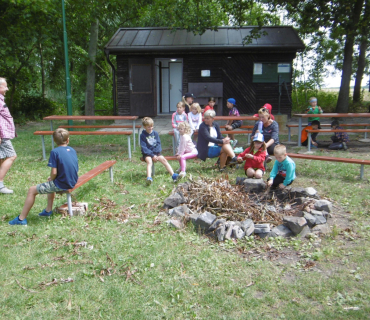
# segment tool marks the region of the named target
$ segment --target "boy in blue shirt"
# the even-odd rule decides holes
[[[37,194],[47,194],[47,199],[48,199],[46,208],[38,216],[50,216],[52,213],[53,203],[55,195],[55,192],[61,192],[69,189],[73,189],[77,182],[78,178],[78,162],[77,155],[74,149],[68,146],[69,142],[69,131],[59,128],[53,132],[53,138],[58,147],[51,151],[48,166],[51,167],[51,172],[47,182],[36,185],[29,188],[25,203],[23,208],[21,214],[9,222],[10,225],[27,225],[27,220],[26,218],[34,203]]]
[[[140,142],[143,159],[147,164],[147,178],[146,183],[149,187],[153,181],[152,177],[152,164],[158,162],[158,161],[163,164],[172,177],[172,178],[175,183],[178,179],[178,174],[174,172],[172,168],[165,158],[160,154],[162,150],[161,146],[161,142],[159,136],[157,132],[153,130],[154,123],[152,119],[148,117],[142,118],[142,124],[145,130],[143,130],[140,136]]]
[[[278,188],[283,189],[287,186],[293,183],[294,179],[296,178],[295,171],[295,164],[293,160],[287,155],[285,146],[280,144],[274,148],[274,155],[276,159],[268,181],[268,186],[272,186],[272,188]]]

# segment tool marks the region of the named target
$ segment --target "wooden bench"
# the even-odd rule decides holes
[[[112,170],[113,165],[118,161],[114,160],[108,160],[110,161],[106,161],[88,172],[79,177],[77,182],[74,188],[61,192],[61,194],[62,194],[66,193],[67,197],[67,202],[69,215],[71,216],[73,215],[72,210],[72,204],[71,193],[75,190],[106,170],[109,169],[110,179],[113,184],[113,168]]]
[[[250,137],[252,133],[252,131],[250,130],[236,130],[238,129],[231,131],[221,131],[221,134],[248,134],[248,145],[250,142]],[[173,153],[174,155],[176,154],[175,145],[175,141],[174,130],[168,132],[168,134],[172,136],[173,149]]]
[[[313,155],[305,154],[298,154],[288,153],[288,156],[292,158],[303,159],[312,160],[327,161],[336,162],[349,163],[356,164],[360,164],[360,178],[363,179],[364,177],[364,165],[370,165],[370,160],[358,159],[338,158],[334,157],[322,156]]]
[[[128,144],[129,158],[131,162],[131,152],[130,137],[132,133],[133,132],[121,131],[70,131],[69,134],[72,135],[126,135],[128,139]],[[44,136],[47,135],[53,135],[53,131],[36,131],[35,130],[34,135],[40,135],[42,140],[42,146],[43,160],[47,160],[46,158],[45,145]]]
[[[306,130],[308,134],[308,142],[307,147],[308,145],[308,151],[312,150],[311,149],[311,134],[314,133],[327,133],[334,132],[332,133],[339,132],[345,132],[350,133],[348,132],[357,133],[370,132],[370,129],[330,129],[323,129],[325,130],[319,129],[316,130],[312,129],[306,129]]]
[[[67,129],[72,128],[72,129],[76,128],[76,129],[95,128],[99,129],[108,128],[106,129],[114,128],[112,129],[119,128],[124,128],[131,129],[134,127],[131,125],[61,125],[63,126],[59,126],[59,128],[63,128]],[[141,125],[135,125],[135,129],[137,129],[138,141],[138,145],[140,145],[140,131]]]
[[[366,129],[370,124],[366,123],[341,123],[340,126],[345,127],[358,127],[362,126]],[[289,124],[285,125],[288,127],[288,142],[291,142],[291,128],[297,128],[300,126],[297,124]],[[331,127],[331,124],[320,124],[321,127]],[[309,126],[306,124],[302,124],[302,128],[303,127]],[[367,132],[365,132],[365,140],[367,137]]]

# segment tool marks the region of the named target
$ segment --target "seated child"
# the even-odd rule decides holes
[[[270,118],[273,120],[275,120],[275,119],[271,112],[272,112],[272,108],[271,104],[266,103],[262,108],[266,109],[269,113],[270,114]],[[258,113],[256,114],[252,115],[255,117],[259,117]]]
[[[185,112],[185,103],[181,101],[177,103],[177,111],[173,113],[172,118],[172,127],[174,128],[175,146],[175,150],[179,149],[178,148],[180,135],[179,134],[178,127],[179,123],[186,121],[188,121],[188,117],[186,113]]]
[[[192,136],[194,132],[198,132],[200,124],[202,123],[202,119],[201,108],[199,104],[200,103],[193,103],[190,108],[190,112],[191,111],[188,115],[189,124],[191,129],[191,134]]]
[[[304,128],[303,129],[301,133],[301,145],[303,146],[307,146],[308,144],[308,134],[306,130],[316,130],[321,129],[320,122],[317,120],[313,120],[311,124]],[[311,147],[317,148],[318,146],[318,144],[316,140],[317,138],[318,133],[312,133],[311,136]]]
[[[184,103],[185,111],[186,115],[187,114],[190,112],[190,108],[193,103],[194,99],[195,98],[197,98],[192,94],[194,93],[186,93],[182,98],[182,102]]]
[[[227,108],[230,109],[229,114],[229,116],[240,116],[238,109],[236,107],[236,100],[232,98],[229,98],[227,101]],[[226,124],[226,129],[227,131],[231,131],[237,128],[241,127],[242,123],[243,123],[242,120],[228,120],[228,122]],[[233,144],[232,147],[235,148],[235,145],[236,147],[238,141],[234,139],[234,134],[229,134],[230,139],[233,140]]]
[[[161,142],[159,136],[157,132],[153,130],[154,123],[152,119],[148,117],[142,118],[142,124],[145,130],[143,130],[140,136],[140,142],[143,158],[147,164],[147,178],[146,183],[148,186],[153,182],[152,175],[152,164],[158,161],[164,165],[166,169],[171,175],[174,182],[178,180],[178,174],[173,172],[172,168],[165,158],[161,154]]]
[[[242,163],[243,160],[246,160],[244,168],[246,174],[248,178],[252,178],[261,179],[265,172],[264,162],[266,157],[266,146],[263,135],[260,133],[256,133],[254,138],[249,147],[242,153],[237,156],[238,163]]]
[[[323,112],[322,108],[319,106],[317,106],[317,98],[315,97],[311,97],[310,99],[309,97],[309,102],[310,106],[306,109],[306,114],[322,114]],[[320,121],[320,117],[309,117],[308,120],[308,125],[311,125],[312,121],[316,120],[319,121]]]
[[[272,188],[278,188],[283,189],[287,186],[293,183],[294,179],[296,178],[295,171],[295,164],[293,160],[287,155],[285,146],[280,144],[274,148],[274,155],[276,159],[268,181],[268,186],[272,186]]]
[[[47,182],[36,185],[29,188],[23,209],[22,210],[21,214],[9,222],[10,225],[27,225],[27,220],[26,218],[34,203],[37,194],[47,194],[47,206],[38,216],[48,216],[52,215],[52,211],[55,192],[61,192],[75,187],[78,179],[78,162],[77,155],[74,149],[68,146],[69,142],[69,131],[58,127],[53,133],[53,138],[58,147],[52,150],[49,157],[48,166],[51,167],[51,172]]]
[[[208,104],[204,109],[202,112],[204,116],[204,113],[209,110],[214,110],[214,106],[216,102],[216,99],[214,97],[210,97],[208,100]]]
[[[329,145],[329,149],[333,150],[337,150],[342,149],[347,150],[347,143],[349,140],[348,134],[345,132],[335,132],[333,136],[331,136],[332,143],[333,144]],[[339,122],[338,120],[334,120],[331,124],[331,127],[333,130],[338,129],[343,129],[343,128],[339,126]]]
[[[190,126],[187,122],[184,122],[179,124],[178,129],[180,133],[180,139],[179,148],[177,154],[177,158],[179,161],[180,165],[180,169],[179,178],[181,178],[185,177],[186,173],[186,160],[189,159],[196,158],[198,154],[198,152],[194,144],[191,139],[190,135],[191,131]],[[193,106],[191,107],[194,107],[194,103]]]

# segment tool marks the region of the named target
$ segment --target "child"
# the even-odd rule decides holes
[[[272,186],[274,188],[278,188],[283,189],[287,186],[293,183],[294,179],[296,178],[295,171],[295,164],[293,160],[287,155],[285,146],[280,144],[274,148],[274,155],[276,159],[268,181],[268,186]]]
[[[191,159],[197,157],[198,153],[197,149],[192,141],[190,136],[191,130],[190,125],[186,122],[184,122],[179,124],[178,129],[180,133],[180,142],[178,151],[177,155],[177,159],[179,160],[180,165],[180,169],[179,178],[181,178],[185,177],[186,173],[186,161],[187,159]]]
[[[246,160],[244,168],[246,174],[248,178],[252,178],[261,179],[265,172],[264,162],[266,157],[266,146],[263,135],[261,133],[257,133],[254,138],[249,147],[245,149],[243,153],[239,154],[237,158],[239,163],[242,163],[243,159]]]
[[[140,142],[143,158],[147,164],[147,175],[146,184],[149,186],[153,181],[152,176],[152,164],[158,161],[164,165],[166,169],[171,175],[174,182],[178,180],[178,174],[174,173],[172,168],[165,158],[160,154],[162,150],[161,147],[161,142],[159,136],[157,132],[153,130],[154,123],[152,119],[148,117],[142,118],[142,124],[145,130],[143,130],[140,136]]]
[[[51,172],[47,182],[36,185],[29,188],[25,203],[23,208],[21,214],[9,222],[10,225],[27,225],[27,220],[26,218],[34,203],[37,194],[47,194],[47,206],[38,216],[48,216],[52,215],[52,211],[55,192],[62,192],[75,187],[78,179],[78,162],[77,155],[74,149],[68,146],[69,142],[69,132],[62,128],[58,128],[53,133],[53,138],[58,147],[54,149],[50,152],[50,156],[48,166],[51,167]]]
[[[229,114],[229,116],[240,116],[238,109],[236,107],[236,100],[232,98],[229,98],[227,101],[227,108],[230,109]],[[226,129],[227,131],[231,131],[242,126],[242,120],[228,120],[228,122],[226,124]],[[233,140],[233,149],[236,146],[238,141],[234,139],[234,134],[229,134],[230,139]]]
[[[194,93],[186,93],[182,98],[182,102],[184,103],[185,107],[185,113],[188,114],[189,114],[191,105],[193,104],[194,98],[197,98],[192,94]]]
[[[307,146],[308,144],[308,134],[306,130],[316,130],[321,129],[320,122],[317,120],[313,120],[311,124],[303,129],[301,133],[301,145],[303,146]],[[316,140],[318,133],[312,133],[311,136],[311,147],[317,148],[318,146],[318,144]]]
[[[10,140],[16,137],[14,122],[12,117],[7,106],[4,101],[4,96],[8,90],[7,83],[5,78],[0,78],[0,194],[12,194],[13,190],[6,188],[3,181],[8,171],[14,162],[17,156],[15,151]]]
[[[177,103],[177,111],[173,113],[172,118],[172,127],[174,128],[175,146],[176,151],[178,149],[180,134],[179,136],[178,127],[179,123],[186,121],[188,121],[188,117],[186,113],[184,112],[185,110],[185,103],[181,101]]]
[[[199,129],[199,127],[202,122],[201,108],[199,104],[200,103],[193,103],[191,107],[190,106],[190,111],[191,111],[188,115],[189,124],[191,129],[191,135],[195,132],[197,133]]]
[[[266,103],[262,108],[266,109],[269,113],[270,114],[270,118],[273,120],[275,120],[274,116],[272,114],[272,108],[271,104]],[[259,117],[258,113],[256,114],[252,115],[255,117]]]
[[[306,114],[322,114],[323,112],[322,108],[319,106],[317,106],[317,98],[315,97],[310,97],[309,100],[310,108],[309,106],[306,110]],[[311,125],[312,121],[316,120],[320,121],[320,117],[309,117],[308,120],[308,125]]]
[[[347,143],[349,140],[348,134],[345,132],[335,132],[331,139],[333,143],[330,146],[329,144],[329,149],[333,150],[337,150],[342,149],[347,150]],[[343,129],[343,128],[339,126],[339,122],[338,120],[334,120],[331,124],[331,125],[332,130],[339,129]]]
[[[214,110],[214,106],[216,102],[215,98],[214,97],[210,97],[208,100],[208,104],[203,111],[203,116],[205,112],[209,110]]]

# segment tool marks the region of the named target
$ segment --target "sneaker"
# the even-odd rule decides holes
[[[0,193],[7,194],[13,194],[13,190],[11,190],[5,187],[4,187],[0,189]]]
[[[186,176],[186,172],[181,171],[179,174],[179,177],[178,178],[180,179],[185,177]]]
[[[49,212],[48,212],[44,209],[40,214],[39,212],[39,216],[51,216],[53,212],[52,210]]]
[[[344,148],[345,152],[348,148],[346,142],[342,142],[343,146],[343,150]],[[0,190],[1,192],[1,188]]]
[[[233,142],[232,146],[234,147],[232,148],[235,148],[238,142],[239,141],[235,139]]]
[[[175,173],[172,175],[172,178],[175,183],[176,181],[177,183],[178,177],[179,179],[179,174]]]
[[[220,173],[224,173],[226,170],[226,166],[224,167],[219,169]]]
[[[147,177],[146,181],[146,185],[149,186],[152,184],[153,180],[151,177]]]
[[[229,164],[229,165],[233,165],[238,163],[237,157],[235,156],[236,157],[232,158]]]
[[[27,225],[27,219],[21,220],[19,220],[19,216],[17,216],[17,217],[10,221],[9,220],[9,225]]]
[[[272,160],[273,159],[269,156],[267,156],[265,161],[267,162],[265,163],[270,163]]]

